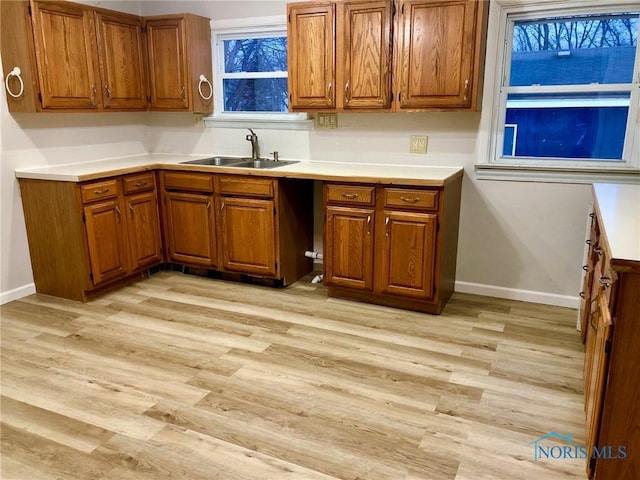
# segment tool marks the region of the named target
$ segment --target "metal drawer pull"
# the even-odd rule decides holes
[[[147,185],[147,181],[145,181],[141,183],[139,182],[135,183],[134,186],[134,187],[138,187],[145,186]]]
[[[109,188],[106,188],[102,190],[95,190],[94,193],[96,195],[102,195],[109,192]]]
[[[350,199],[354,199],[358,198],[359,195],[358,194],[354,194],[342,193],[342,196],[345,198]]]
[[[400,199],[405,202],[410,203],[416,203],[420,201],[420,199],[419,197],[409,198],[402,196],[401,195]]]
[[[589,270],[589,269],[588,265],[583,265],[582,269],[586,272],[590,271]]]
[[[583,299],[587,298],[586,297],[585,293],[582,290],[579,294],[579,296]]]
[[[388,237],[390,236],[389,230],[388,226],[389,226],[390,219],[388,216],[385,221],[385,236]]]
[[[598,255],[602,255],[604,251],[603,252],[603,248],[598,246],[599,247],[595,247],[594,250]]]
[[[370,235],[371,233],[370,227],[371,219],[371,215],[367,216],[367,234]]]
[[[591,245],[592,243],[593,242],[589,239],[584,242],[588,245]]]
[[[599,282],[607,288],[611,286],[612,282],[611,278],[606,276],[603,276],[599,278]]]

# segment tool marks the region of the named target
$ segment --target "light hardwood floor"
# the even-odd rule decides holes
[[[117,479],[273,479],[447,480],[510,479],[585,479],[585,460],[533,460],[533,440],[549,432],[571,433],[576,443],[585,443],[582,378],[584,351],[574,327],[576,311],[456,293],[440,317],[325,297],[324,288],[304,281],[284,290],[234,283],[171,272],[163,272],[85,304],[35,294],[1,308],[2,479]]]

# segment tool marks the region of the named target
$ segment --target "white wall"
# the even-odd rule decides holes
[[[486,154],[495,56],[495,19],[490,27],[490,52],[487,58],[488,81],[482,114],[472,113],[340,114],[338,130],[295,131],[257,130],[263,154],[277,149],[283,158],[308,158],[316,160],[373,163],[460,165],[465,168],[458,261],[458,289],[559,304],[575,304],[578,292],[587,207],[590,200],[590,186],[575,185],[482,181],[475,180],[474,163]],[[248,154],[250,148],[242,130],[206,128],[193,115],[168,113],[132,114],[55,114],[9,115],[2,94],[0,113],[2,122],[1,165],[2,205],[0,267],[0,295],[28,286],[32,281],[17,185],[12,171],[19,166],[40,165],[136,153],[141,151],[191,153]],[[144,16],[185,10],[219,19],[284,14],[286,2],[282,1],[233,1],[171,2],[144,0],[138,4],[130,2],[129,11],[139,10]],[[411,134],[429,135],[428,155],[409,154],[409,138]],[[111,8],[112,2],[91,2]]]

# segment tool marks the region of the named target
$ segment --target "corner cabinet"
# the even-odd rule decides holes
[[[489,2],[473,0],[429,0],[379,1],[349,0],[342,2],[309,2],[288,4],[290,111],[408,111],[435,110],[476,110],[480,109],[484,68]]]
[[[76,183],[71,182],[25,179],[19,179],[35,284],[37,292],[83,301],[94,294],[125,279],[130,278],[163,261],[161,246],[159,215],[154,173],[148,173]]]
[[[150,110],[187,111],[204,114],[213,113],[211,37],[210,22],[208,18],[186,14],[145,18],[147,36],[149,71]]]
[[[640,467],[640,437],[638,433],[640,422],[640,364],[637,360],[640,340],[640,231],[640,219],[637,214],[640,210],[640,185],[594,184],[594,211],[589,218],[590,225],[588,262],[585,267],[580,316],[585,348],[585,366],[584,370],[586,426],[588,459],[586,468],[590,479],[605,480],[636,478]]]
[[[427,187],[330,183],[324,185],[325,222],[324,255],[325,280],[330,296],[336,296],[431,313],[440,313],[453,291],[454,283],[462,176],[458,176],[442,187]]]

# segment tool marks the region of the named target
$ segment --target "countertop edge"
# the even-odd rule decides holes
[[[256,169],[232,167],[194,165],[156,161],[150,161],[149,163],[105,169],[85,174],[79,174],[49,173],[35,170],[23,169],[16,169],[14,172],[17,179],[27,179],[72,182],[77,183],[116,176],[138,173],[153,170],[176,170],[207,173],[229,174],[281,178],[307,179],[324,181],[351,182],[380,184],[442,187],[463,176],[464,167],[443,166],[434,168],[444,168],[452,170],[451,174],[439,179],[427,178],[414,178],[398,176],[386,177],[362,175],[358,176],[308,172],[293,172],[286,169]],[[379,167],[399,168],[404,167],[410,168],[413,166],[389,165],[375,165]],[[413,168],[424,168],[419,165]],[[339,165],[338,161],[332,165]],[[353,165],[345,163],[344,165]]]

